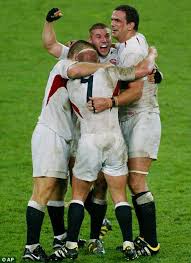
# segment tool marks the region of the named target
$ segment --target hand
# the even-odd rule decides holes
[[[88,98],[90,99],[87,104],[87,106],[89,110],[95,112],[93,113],[98,113],[103,111],[112,107],[112,103],[111,98],[107,98],[95,97],[92,97]]]
[[[60,10],[57,8],[52,8],[48,13],[46,17],[46,21],[48,22],[52,22],[56,20],[57,20],[62,17],[62,15],[61,10]]]
[[[152,73],[147,76],[148,77],[148,81],[153,84],[158,84],[162,81],[163,77],[163,74],[157,69],[159,68],[155,68]]]
[[[162,83],[161,82],[163,78],[163,76],[162,72],[159,71],[157,67],[156,70],[154,74],[154,79],[156,84]]]
[[[154,69],[152,73],[147,76],[148,80],[148,82],[152,83],[150,84],[155,84],[155,76],[154,78],[156,69]]]

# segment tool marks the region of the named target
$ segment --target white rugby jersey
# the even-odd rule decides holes
[[[104,57],[100,56],[99,55],[100,63],[106,63],[110,62],[111,64],[118,65],[118,56],[117,49],[112,47],[111,47],[109,52],[107,56]]]
[[[68,54],[69,50],[69,47],[66,46],[62,44],[61,43],[62,47],[61,54],[59,58],[57,59],[59,60],[63,59],[67,59]]]
[[[54,67],[50,73],[45,91],[45,95],[43,100],[41,113],[38,119],[38,123],[46,126],[55,132],[60,136],[64,137],[65,141],[70,141],[72,138],[73,125],[71,115],[71,108],[66,87],[67,79],[63,78],[65,75],[67,78],[66,66],[69,66],[75,63],[70,60],[60,60]]]
[[[129,78],[129,80],[133,80],[135,76],[134,68],[128,69],[120,69],[114,66],[112,66],[106,69],[99,69],[93,74],[85,78],[70,80],[67,83],[67,87],[69,95],[70,100],[73,108],[75,112],[79,118],[81,125],[81,134],[86,133],[90,133],[92,134],[104,132],[121,132],[119,125],[118,118],[118,108],[116,107],[104,111],[99,113],[94,113],[89,110],[86,105],[89,100],[89,97],[111,97],[118,94],[119,88],[117,84],[119,79],[126,80]]]
[[[136,65],[148,55],[148,46],[147,42],[145,38],[142,34],[138,33],[136,33],[136,35],[130,38],[130,39],[123,43],[118,43],[116,46],[118,52],[119,60],[119,66],[126,67],[133,66],[131,65]],[[119,116],[120,120],[124,120],[136,113],[144,111],[147,111],[159,113],[159,107],[157,97],[157,88],[156,84],[152,84],[148,82],[147,77],[145,77],[144,79],[143,77],[144,84],[142,97],[139,100],[132,103],[127,106],[121,106],[119,112]],[[125,84],[124,87],[126,86]]]
[[[100,63],[106,63],[110,62],[111,64],[118,65],[118,58],[117,49],[115,48],[111,48],[107,56],[104,57],[100,56],[99,57]],[[57,59],[61,60],[62,59],[66,59],[68,54],[69,48],[64,45],[63,45],[62,46],[61,56]]]

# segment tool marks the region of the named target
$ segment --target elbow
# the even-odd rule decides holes
[[[73,79],[81,77],[80,76],[80,72],[78,68],[74,66],[70,67],[67,71],[67,74],[69,78]]]
[[[143,90],[142,89],[138,91],[136,95],[136,100],[139,100],[141,98],[143,94]]]
[[[133,94],[132,98],[133,96],[133,101],[137,101],[138,100],[142,97],[143,93],[143,87],[139,87],[141,86],[137,87],[134,87],[134,88],[133,92],[134,90]]]
[[[57,43],[49,43],[45,41],[43,41],[43,46],[47,51],[49,54],[57,58],[59,58],[61,56],[62,52],[62,45],[56,42]]]
[[[43,43],[43,47],[49,54],[54,55],[52,51],[52,45],[46,44],[48,43]]]

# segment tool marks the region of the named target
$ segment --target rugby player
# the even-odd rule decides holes
[[[64,73],[63,70],[63,61],[59,61],[54,67],[50,73],[46,87],[41,112],[32,136],[32,152],[33,174],[33,191],[26,210],[27,232],[27,239],[23,257],[24,260],[33,261],[47,261],[47,256],[44,250],[40,244],[40,234],[46,207],[48,204],[48,210],[51,220],[55,236],[54,241],[54,247],[57,243],[56,249],[57,248],[61,239],[66,238],[66,231],[63,220],[64,212],[64,197],[67,189],[68,167],[68,163],[70,155],[70,144],[73,138],[73,126],[70,104],[68,98],[68,93],[66,87],[67,80],[63,78]],[[81,76],[86,76],[95,72],[98,68],[110,66],[110,64],[81,63],[81,64],[77,66],[77,73],[74,75],[76,78],[78,73]],[[90,43],[83,41],[78,41],[78,49],[74,52],[78,52],[85,48],[92,47]],[[76,62],[66,61],[69,65]],[[73,74],[68,76],[73,78]]]
[[[139,225],[140,234],[134,241],[138,254],[151,256],[159,252],[160,246],[157,239],[156,222],[156,214],[154,198],[147,184],[147,176],[153,160],[156,160],[160,142],[161,132],[161,127],[159,111],[159,107],[157,99],[157,87],[155,83],[150,83],[147,77],[143,78],[143,79],[128,83],[128,89],[139,89],[141,94],[140,99],[126,106],[120,107],[119,114],[122,132],[128,149],[128,166],[129,170],[128,183],[130,189],[132,193],[132,199]],[[135,65],[145,57],[148,53],[148,45],[144,36],[138,32],[139,20],[139,15],[136,9],[128,5],[121,5],[114,9],[111,17],[112,35],[120,42],[117,46],[120,66],[127,67]],[[93,103],[95,109],[98,112],[108,108],[108,99],[96,98],[89,102],[90,110]],[[124,101],[122,99],[121,94],[116,98],[118,106],[124,105]],[[123,86],[127,86],[127,83],[123,83]]]
[[[98,178],[94,184],[92,190],[89,194],[85,203],[85,207],[89,214],[91,218],[90,231],[90,241],[97,235],[102,239],[107,232],[112,229],[110,221],[105,217],[107,206],[107,185],[104,176],[100,171]],[[101,23],[97,23],[92,26],[89,30],[89,42],[94,44],[97,50],[99,57],[100,62],[104,63],[109,62],[113,64],[117,64],[117,56],[116,49],[111,47],[111,31],[105,24]],[[68,53],[69,47],[60,43],[56,40],[56,36],[54,31],[52,22],[58,19],[62,16],[61,11],[57,8],[53,8],[48,12],[44,26],[42,36],[43,44],[50,54],[60,59],[65,59]],[[77,140],[80,132],[76,131],[74,141],[72,145],[72,154],[69,165],[70,169],[71,170],[75,161],[75,154],[76,150],[75,147],[77,144],[76,140]],[[95,242],[89,242],[88,248],[90,253],[101,253],[102,255],[103,250],[103,246],[102,246],[96,242],[96,244],[91,244]],[[100,222],[102,222],[102,226],[100,234],[97,230],[99,228]],[[65,239],[60,241],[65,243]]]

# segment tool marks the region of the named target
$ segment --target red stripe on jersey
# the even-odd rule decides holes
[[[119,95],[120,89],[120,81],[118,81],[115,88],[113,92],[113,95],[111,96],[115,96]]]
[[[74,104],[71,102],[72,107],[75,112],[78,113],[78,114],[82,119],[83,117],[80,112],[78,107]]]
[[[48,104],[49,100],[53,95],[59,88],[64,87],[66,88],[66,84],[68,80],[61,77],[61,75],[56,75],[54,78],[54,79],[52,83],[52,85],[50,89],[47,101],[47,102],[46,106]]]

